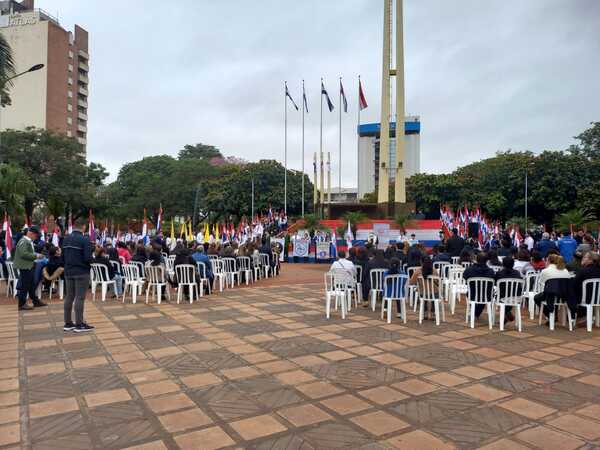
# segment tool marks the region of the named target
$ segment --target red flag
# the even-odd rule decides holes
[[[94,219],[93,214],[91,208],[89,211],[89,217],[88,230],[90,241],[95,243],[96,239],[95,238],[95,230]]]
[[[368,105],[363,91],[361,82],[359,76],[359,109],[362,110],[368,107]]]

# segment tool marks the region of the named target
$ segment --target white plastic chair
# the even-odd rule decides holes
[[[215,259],[211,258],[211,262],[213,267],[213,273],[215,282],[218,282],[219,286],[220,292],[223,292],[224,287],[227,285],[226,280],[226,276],[224,270],[224,266],[223,261],[217,258]]]
[[[513,306],[513,310],[515,311],[515,320],[518,331],[521,332],[522,330],[521,303],[523,299],[524,285],[524,280],[517,278],[497,280],[496,291],[495,304],[499,309],[500,314],[499,321],[500,330],[504,331],[504,322],[506,306]]]
[[[100,284],[102,297],[101,298],[103,302],[106,300],[106,296],[108,289],[108,287],[112,285],[115,292],[116,292],[116,285],[115,281],[110,279],[109,276],[108,268],[101,264],[91,264],[91,278],[92,298],[95,302],[96,288],[98,284]]]
[[[470,261],[465,261],[460,263],[463,268],[465,269],[473,265],[474,263]]]
[[[0,282],[4,281],[5,283],[7,280],[7,279],[4,273],[3,267],[0,263]]]
[[[210,281],[206,275],[206,266],[204,262],[197,261],[196,264],[199,277],[200,287],[199,286],[200,292],[200,297],[202,297],[203,296],[204,286],[206,284],[209,296],[211,292]]]
[[[355,265],[356,275],[356,287],[358,299],[361,303],[363,301],[362,286],[362,266],[358,265]]]
[[[489,329],[493,329],[494,319],[494,307],[493,303],[494,299],[494,293],[495,281],[493,278],[483,277],[475,277],[467,280],[467,298],[466,321],[470,323],[470,327],[474,329],[475,317],[475,309],[477,304],[482,304],[487,305],[488,318],[489,322]]]
[[[549,329],[553,332],[555,328],[556,316],[557,311],[561,313],[561,325],[564,326],[568,324],[569,331],[573,331],[573,323],[569,307],[567,303],[561,298],[555,297],[554,306],[551,311],[548,318],[549,322]],[[544,306],[547,305],[547,301],[542,301],[539,308],[539,314],[538,325],[542,325],[542,319]],[[540,291],[543,291],[545,287],[539,286]]]
[[[450,263],[446,261],[435,261],[437,262],[433,262],[433,270],[438,272],[439,273],[441,278],[443,278],[442,272],[443,274],[444,270],[444,266],[445,267],[451,264]]]
[[[240,280],[239,273],[237,269],[236,259],[227,257],[220,260],[224,263],[223,264],[226,282],[230,287],[234,287],[237,281],[238,286],[240,284]]]
[[[175,274],[174,269],[174,265],[175,255],[170,256],[166,257],[168,258],[164,258],[167,275],[171,280],[174,279]]]
[[[261,277],[262,273],[262,268],[260,258],[258,254],[257,253],[252,255],[252,265],[254,273],[254,279],[258,281]]]
[[[138,290],[140,295],[141,295],[144,282],[140,277],[139,273],[139,269],[137,265],[133,264],[127,264],[122,267],[124,274],[123,301],[124,304],[126,296],[128,288],[131,292],[132,298],[133,303],[135,304],[137,300]]]
[[[265,276],[265,278],[269,278],[271,271],[270,259],[270,255],[265,253],[259,253],[260,263],[264,272]]]
[[[580,306],[586,308],[587,328],[587,332],[592,332],[593,319],[594,313],[594,308],[596,308],[595,312],[595,316],[596,327],[600,327],[600,279],[588,279],[583,282],[582,291],[582,296]],[[586,303],[588,298],[590,299],[590,304]]]
[[[407,296],[409,300],[410,305],[413,307],[413,311],[416,312],[418,307],[418,293],[417,284],[407,286]],[[409,280],[413,277],[414,273],[419,267],[407,267],[406,270]]]
[[[393,275],[387,275],[384,280],[384,290],[381,311],[381,318],[383,319],[384,315],[384,311],[387,307],[387,324],[391,323],[391,317],[393,306],[392,307],[394,301],[398,301],[400,304],[400,311],[405,325],[407,321],[406,301],[407,295],[407,290],[409,277],[404,274],[395,274]]]
[[[383,283],[384,275],[387,269],[371,269],[369,273],[371,286],[369,293],[369,296],[372,310],[375,311],[376,309],[377,298],[379,295],[383,296]]]
[[[6,261],[7,273],[8,271],[7,278],[7,296],[9,296],[12,289],[13,297],[16,297],[17,293],[18,275],[19,277],[18,269],[15,269],[12,261]]]
[[[529,271],[525,277],[525,282],[523,296],[527,303],[530,319],[530,320],[534,320],[535,316],[535,310],[536,306],[534,298],[538,291],[539,272]]]
[[[353,283],[350,283],[351,277],[343,271],[334,270],[329,272],[325,273],[324,277],[325,281],[326,307],[326,316],[329,320],[331,311],[331,302],[333,298],[335,300],[334,307],[336,311],[339,305],[341,309],[342,320],[346,318],[348,303],[349,303],[348,298],[353,287]]]
[[[241,256],[237,258],[238,272],[238,279],[241,280],[242,274],[247,286],[253,279],[253,272],[251,268],[251,261],[250,257],[245,256]]]
[[[452,257],[451,258],[452,264],[459,265],[460,263],[460,257],[458,256],[454,256]]]
[[[162,266],[155,266],[151,265],[146,268],[146,272],[148,283],[146,289],[146,302],[148,305],[149,299],[149,293],[152,289],[152,298],[157,297],[157,302],[160,306],[162,297],[162,288],[165,288],[167,297],[170,302],[170,292],[167,281],[165,276],[165,272]]]
[[[141,262],[137,261],[130,261],[130,264],[134,265],[138,267],[138,272],[139,276],[142,281],[145,281],[145,264]]]
[[[448,273],[448,282],[447,286],[448,302],[450,306],[450,311],[453,316],[455,311],[457,301],[460,301],[460,296],[467,293],[467,287],[464,280],[463,275],[464,271],[464,267],[458,266],[450,266]]]
[[[189,296],[190,304],[192,304],[194,299],[194,292],[197,300],[199,298],[198,285],[195,279],[195,266],[188,264],[182,264],[175,266],[176,277],[178,285],[177,294],[177,303],[179,304],[182,297],[184,288],[188,286],[189,292]]]
[[[417,279],[417,283],[419,307],[419,324],[422,324],[424,316],[424,306],[426,302],[432,302],[434,306],[436,325],[440,326],[440,307],[441,309],[441,317],[444,322],[445,320],[445,310],[443,300],[441,294],[441,281],[439,276],[431,275],[426,278],[420,277]]]

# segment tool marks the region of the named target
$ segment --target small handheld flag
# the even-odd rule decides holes
[[[359,76],[359,109],[362,110],[367,108],[368,106],[362,87],[361,81]]]
[[[343,104],[343,108],[344,112],[348,113],[348,105],[344,90],[342,82],[340,77],[340,93],[342,100]]]
[[[13,245],[11,227],[10,220],[5,210],[4,220],[2,229],[5,233],[6,256],[7,260],[11,258],[11,256]]]
[[[93,214],[91,208],[89,211],[89,219],[88,228],[89,238],[91,242],[95,242],[96,241],[95,234],[95,227]]]
[[[328,108],[331,113],[334,109],[334,106],[329,96],[322,80],[321,81],[321,94],[322,96],[325,95],[327,103]]]
[[[287,84],[286,82],[285,84],[285,94],[287,98],[289,98],[296,110],[300,110],[299,109],[297,105],[291,96],[288,89]]]
[[[156,233],[157,235],[162,231],[162,227],[163,213],[162,205],[160,205],[159,211],[157,219],[156,229]]]

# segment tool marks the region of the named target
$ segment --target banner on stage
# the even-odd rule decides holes
[[[271,244],[277,244],[281,247],[281,252],[279,254],[279,261],[283,262],[284,258],[285,240],[284,238],[271,238]]]
[[[310,237],[308,234],[309,233],[301,234],[300,233],[293,239],[293,257],[309,257]]]
[[[325,242],[317,242],[316,247],[316,259],[330,259],[330,252],[331,242],[327,241]]]

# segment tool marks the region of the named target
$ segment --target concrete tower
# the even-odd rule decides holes
[[[396,135],[402,137],[404,133],[405,102],[404,95],[405,90],[404,83],[403,19],[403,0],[383,0],[384,4],[383,46],[382,65],[381,129],[380,133],[378,202],[383,209],[389,203],[389,176],[390,170],[395,170],[395,197],[396,209],[406,207],[405,174],[403,164],[405,160],[404,139],[397,137],[395,148],[395,167],[390,167],[390,159],[389,155],[390,145],[391,89],[391,79],[395,76],[396,124]],[[393,3],[395,3],[395,68],[393,68],[392,47],[392,37]]]

